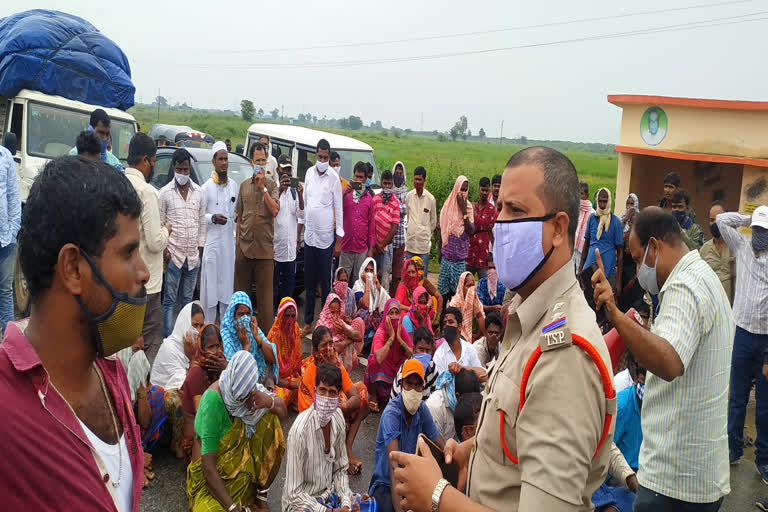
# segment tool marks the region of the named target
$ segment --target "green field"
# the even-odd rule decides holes
[[[498,139],[485,141],[440,141],[435,137],[407,135],[401,132],[396,136],[390,131],[346,131],[333,129],[332,132],[347,135],[363,141],[373,146],[379,170],[390,169],[397,160],[403,161],[408,171],[420,165],[427,169],[427,187],[435,196],[440,206],[451,189],[456,177],[462,174],[470,178],[470,198],[477,200],[477,181],[484,176],[490,177],[502,171],[506,162],[513,153],[524,146],[509,143],[499,144]],[[243,143],[249,124],[238,117],[221,114],[180,111],[161,109],[159,118],[161,123],[187,125],[212,135],[217,139],[231,138],[233,148],[238,143]],[[614,193],[618,159],[616,153],[598,153],[566,151],[576,167],[581,181],[589,183],[592,194],[600,187],[607,187]],[[142,131],[147,132],[153,123],[157,122],[157,110],[148,106],[138,106],[130,110],[140,124]]]

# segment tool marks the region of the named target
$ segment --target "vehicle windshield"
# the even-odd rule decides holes
[[[228,174],[229,178],[233,179],[237,183],[238,187],[244,180],[253,176],[253,169],[248,161],[234,156],[231,154],[229,155]],[[211,177],[214,171],[214,167],[212,162],[202,161],[198,161],[197,164],[199,174],[203,183]]]
[[[45,104],[30,102],[28,112],[28,123],[27,151],[29,155],[46,158],[55,158],[67,154],[75,145],[76,139],[79,133],[87,128],[89,124],[90,112],[77,111]],[[125,164],[128,154],[128,148],[130,140],[135,133],[135,125],[130,122],[112,119],[110,129],[112,140],[112,153]]]

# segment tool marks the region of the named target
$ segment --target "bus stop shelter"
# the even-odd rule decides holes
[[[639,196],[641,207],[657,204],[663,193],[663,178],[670,171],[676,171],[681,177],[680,187],[688,190],[700,224],[706,225],[710,204],[716,200],[723,201],[726,210],[750,214],[759,204],[768,204],[768,102],[738,101],[638,95],[608,95],[608,101],[622,109],[620,143],[614,147],[619,155],[616,191],[615,211],[619,214],[624,209],[627,196],[632,191]]]

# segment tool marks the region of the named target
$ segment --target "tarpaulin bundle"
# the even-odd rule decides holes
[[[22,12],[0,19],[0,96],[13,97],[22,89],[29,89],[91,104],[125,110],[133,106],[135,90],[127,57],[119,47],[87,21],[79,17],[57,11],[36,9]]]

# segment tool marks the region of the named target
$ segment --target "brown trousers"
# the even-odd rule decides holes
[[[266,336],[269,331],[274,320],[273,311],[273,283],[274,261],[270,259],[255,259],[247,258],[238,247],[236,251],[236,256],[234,278],[234,291],[243,291],[248,294],[252,301],[254,311],[252,312],[257,318],[258,326]]]

